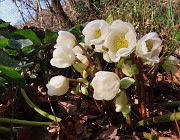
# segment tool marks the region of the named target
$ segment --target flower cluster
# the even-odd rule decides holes
[[[161,45],[161,40],[155,32],[149,33],[142,37],[141,39],[137,40],[135,30],[132,24],[125,22],[121,20],[116,20],[111,24],[110,24],[104,20],[95,20],[88,23],[82,31],[84,38],[84,42],[78,42],[73,34],[69,32],[65,31],[59,31],[59,35],[57,39],[57,43],[54,47],[53,57],[50,62],[52,66],[59,68],[64,68],[68,67],[72,65],[81,63],[85,66],[83,70],[86,70],[92,66],[90,64],[92,60],[87,50],[90,49],[94,52],[101,53],[103,54],[103,59],[109,63],[118,62],[123,58],[128,57],[133,51],[135,55],[140,58],[145,62],[158,63],[159,61],[159,56]],[[116,73],[107,71],[93,71],[95,76],[90,78],[91,80],[90,84],[94,89],[93,97],[97,100],[110,100],[114,99],[116,106],[116,110],[117,112],[121,111],[128,103],[128,99],[124,89],[126,89],[134,82],[130,75],[130,77],[124,79],[120,79]],[[48,94],[52,96],[55,95],[63,95],[68,91],[69,87],[69,81],[66,77],[62,76],[53,77],[47,85],[48,90]]]

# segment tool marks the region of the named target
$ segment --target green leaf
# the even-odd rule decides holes
[[[41,44],[41,42],[37,35],[30,29],[18,29],[17,31],[13,32],[13,34],[17,34],[22,36],[30,40],[36,44]]]
[[[106,21],[111,25],[113,23],[113,19],[114,20],[112,15],[111,14],[107,17]]]
[[[8,44],[9,39],[8,39],[4,37],[0,39],[0,48],[5,48]]]
[[[9,47],[12,48],[17,49],[15,50],[21,49],[21,44],[18,44],[20,43],[13,39],[10,39],[8,43]]]
[[[85,85],[89,85],[89,81],[87,79],[83,78],[77,78],[77,80],[85,84]]]
[[[58,36],[57,32],[53,32],[49,30],[46,30],[45,33],[44,43],[47,43],[52,42],[56,40]]]
[[[1,62],[0,60],[0,65],[2,65],[10,67],[19,67],[19,62],[10,58],[5,52],[1,51],[0,52],[0,58]]]
[[[76,71],[81,72],[83,72],[86,68],[87,66],[85,64],[81,63],[77,63],[72,66],[74,67]]]
[[[126,105],[127,105],[128,101],[128,99],[125,91],[120,91],[120,92],[116,97],[114,101],[116,108],[116,112],[121,112]]]
[[[10,39],[14,38],[11,36],[11,33],[4,29],[0,29],[0,35],[6,38]]]
[[[122,66],[122,70],[123,74],[125,74],[127,76],[131,77],[132,76],[131,69],[130,65],[126,64],[123,64]]]
[[[137,65],[133,64],[132,66],[131,64],[131,73],[134,75],[139,73],[139,68],[138,70]]]
[[[0,24],[0,28],[8,27],[10,24],[10,22],[8,22]]]
[[[19,50],[25,47],[33,45],[33,42],[31,40],[27,39],[20,39],[18,40],[10,39],[8,43],[9,47],[13,48],[17,50]]]
[[[10,82],[11,82],[16,85],[17,85],[22,88],[25,89],[26,87],[26,86],[25,82],[23,78],[15,69],[8,67],[0,65],[0,77],[4,78],[5,79]]]
[[[130,87],[135,81],[134,79],[129,77],[124,77],[126,78],[122,78],[120,81],[120,88],[122,89],[126,89]]]
[[[117,65],[118,68],[122,68],[124,62],[126,58],[121,58]]]
[[[126,105],[122,110],[122,113],[124,117],[128,117],[126,116],[130,113],[131,109],[131,104]]]

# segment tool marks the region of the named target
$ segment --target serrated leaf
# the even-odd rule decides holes
[[[74,67],[76,71],[81,72],[83,72],[86,68],[87,66],[85,64],[81,63],[77,63],[72,66]]]
[[[15,69],[8,67],[0,65],[0,77],[1,77],[8,81],[13,83],[13,84],[17,85],[22,88],[25,89],[26,87],[25,82],[23,78],[20,74],[21,73],[18,73]]]
[[[112,15],[110,14],[107,18],[106,20],[108,24],[109,22],[110,26],[113,22],[113,20],[114,20]]]
[[[86,85],[89,85],[89,81],[87,79],[83,78],[77,78],[78,81],[81,82]]]
[[[30,40],[36,44],[41,44],[41,42],[39,38],[35,33],[36,32],[34,32],[30,29],[18,29],[17,31],[13,32],[13,34],[17,34],[22,36]]]
[[[130,87],[135,81],[134,79],[129,77],[124,77],[126,78],[122,78],[120,81],[120,88],[122,89],[126,89]]]
[[[8,27],[10,24],[10,22],[8,22],[0,24],[0,28]]]
[[[1,51],[0,52],[0,58],[1,62],[0,60],[0,65],[3,65],[9,67],[19,67],[19,62],[9,57],[5,52]]]
[[[0,48],[5,48],[8,44],[8,40],[10,40],[4,37],[0,39]]]
[[[53,32],[49,30],[46,30],[45,33],[44,43],[47,43],[52,42],[56,40],[58,36],[57,32]]]

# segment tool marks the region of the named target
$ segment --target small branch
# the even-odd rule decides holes
[[[5,124],[22,125],[20,126],[32,126],[39,127],[44,126],[48,126],[53,122],[44,122],[32,121],[22,120],[14,119],[4,118],[0,118],[0,123]]]
[[[82,50],[87,58],[89,62],[89,65],[90,67],[95,65],[94,64],[93,62],[89,56],[86,50],[85,50],[83,46],[78,43],[77,42],[77,46],[79,46]]]
[[[165,57],[163,57],[159,60],[161,61],[157,64],[156,64],[153,75],[152,76],[150,83],[150,88],[149,86],[150,91],[149,92],[151,96],[153,96],[153,92],[154,86],[156,82],[157,74],[159,70],[159,69],[164,62],[165,61]]]
[[[178,113],[171,113],[166,115],[158,116],[154,117],[139,121],[138,124],[140,126],[146,126],[156,124],[163,123],[172,122],[170,121],[175,121],[175,119],[179,121],[180,119],[180,112],[176,112]]]
[[[42,110],[35,105],[28,97],[24,89],[21,89],[21,92],[27,103],[38,113],[45,117],[50,119],[51,120],[56,121],[57,118],[57,122],[59,122],[63,119],[56,117],[56,120],[55,117],[52,115],[51,115],[48,113]]]

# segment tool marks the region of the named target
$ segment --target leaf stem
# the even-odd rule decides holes
[[[57,122],[59,122],[63,119],[56,117],[56,118],[55,120],[55,116],[51,115],[48,113],[42,110],[35,105],[28,97],[24,89],[21,88],[21,92],[24,98],[29,105],[38,113],[45,117],[50,119],[51,120],[56,121],[57,118]]]
[[[176,120],[174,119],[179,120],[180,120],[180,112],[176,112],[178,113],[172,113],[160,116],[158,116],[154,117],[139,121],[138,124],[140,126],[144,126],[156,124],[160,123],[164,123],[174,121]]]
[[[6,127],[0,126],[0,130],[1,134],[5,135],[9,134],[8,135],[11,133],[16,134],[17,132],[17,130],[13,128],[11,128],[13,129],[9,128]]]
[[[34,121],[20,120],[16,119],[2,118],[0,116],[0,123],[9,124],[18,125],[29,126],[33,126],[37,127],[46,126],[50,125],[52,122],[42,122]]]

